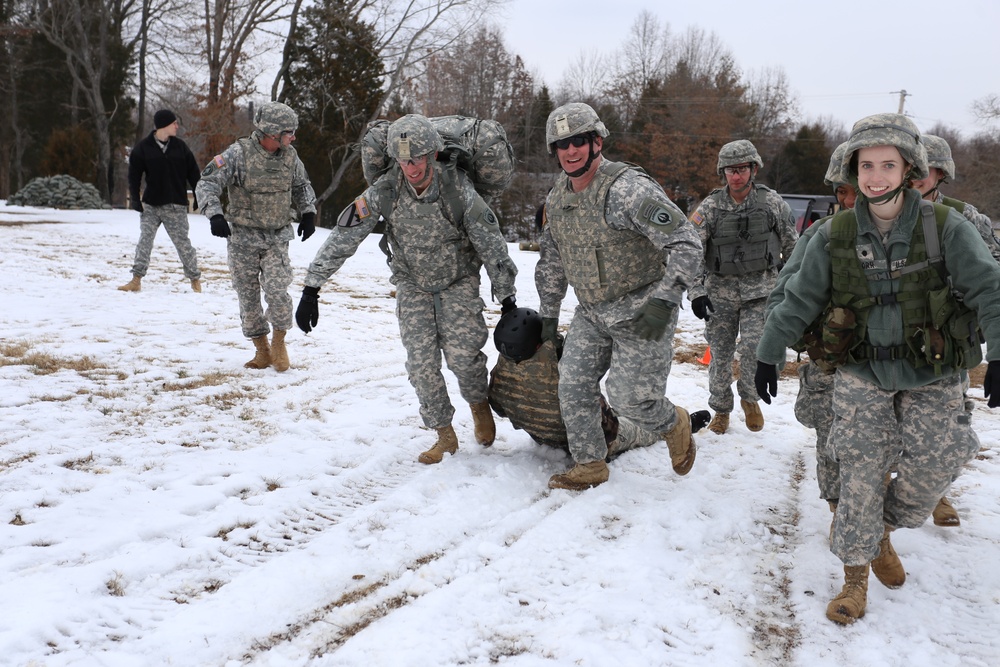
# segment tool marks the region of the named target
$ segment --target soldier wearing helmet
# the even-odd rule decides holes
[[[787,203],[776,192],[754,180],[763,162],[755,146],[747,139],[728,142],[719,151],[717,171],[726,185],[709,194],[690,217],[698,230],[704,249],[698,280],[689,293],[694,314],[705,322],[705,336],[711,350],[709,370],[710,408],[716,412],[708,428],[719,436],[727,432],[734,403],[732,387],[734,355],[739,352],[741,369],[754,368],[755,350],[763,324],[766,300],[777,280],[780,265],[792,254],[797,236],[793,214]],[[736,386],[746,426],[751,431],[759,431],[765,426],[750,374],[741,372]]]
[[[502,314],[514,310],[516,265],[511,260],[497,218],[462,171],[445,171],[436,154],[445,147],[429,118],[411,113],[393,122],[387,130],[386,148],[393,165],[341,214],[337,226],[309,265],[302,296],[295,315],[299,327],[308,334],[318,322],[318,293],[323,284],[354,254],[381,217],[386,225],[384,240],[396,293],[400,335],[407,354],[406,371],[417,395],[424,426],[437,432],[437,441],[417,458],[423,464],[440,464],[445,453],[455,454],[459,445],[452,421],[455,412],[441,369],[442,354],[456,377],[462,398],[470,404],[476,441],[487,447],[495,440],[495,424],[488,400],[488,375],[483,347],[489,335],[483,314],[485,304],[480,295],[480,271],[484,266],[491,282],[493,299],[501,303]],[[443,180],[453,176],[459,180],[453,185]]]
[[[196,192],[202,213],[210,218],[212,235],[227,238],[228,260],[232,282],[238,297],[243,334],[255,344],[255,356],[244,366],[255,370],[273,366],[280,373],[290,368],[284,336],[292,324],[292,299],[287,292],[293,277],[287,244],[296,236],[290,223],[299,215],[298,234],[305,242],[315,231],[315,195],[304,166],[292,145],[298,125],[297,113],[281,102],[266,102],[256,109],[253,119],[256,128],[249,137],[241,138],[211,160],[202,173]],[[220,195],[228,189],[228,207],[223,211]],[[267,305],[265,310],[261,302],[261,292]],[[273,331],[272,340],[268,340],[268,331]]]
[[[565,473],[552,476],[548,487],[581,490],[601,484],[610,477],[605,458],[628,449],[666,439],[674,472],[684,475],[692,468],[696,452],[689,413],[663,396],[672,358],[672,338],[682,293],[691,285],[701,248],[695,231],[659,185],[640,169],[604,159],[603,148],[609,132],[592,107],[582,103],[570,103],[553,110],[546,122],[546,140],[562,171],[547,197],[535,281],[539,297],[543,340],[555,341],[561,305],[568,286],[572,285],[578,301],[559,366],[559,402],[574,466]],[[601,427],[601,381],[605,374],[609,402],[619,417],[619,435],[609,446]]]
[[[784,290],[789,296],[770,309],[757,351],[756,389],[766,403],[777,394],[777,366],[785,361],[786,349],[802,337],[808,325],[823,316],[821,335],[814,347],[817,356],[836,368],[833,402],[835,416],[828,441],[840,465],[840,490],[830,549],[844,564],[844,588],[827,606],[828,619],[847,625],[864,616],[870,570],[883,585],[894,588],[905,584],[905,571],[889,539],[893,529],[920,527],[948,487],[980,447],[964,407],[962,370],[981,363],[980,333],[986,337],[989,361],[983,387],[990,407],[1000,407],[1000,266],[993,260],[975,229],[955,209],[922,201],[918,191],[905,187],[908,179],[927,176],[927,154],[916,126],[905,116],[887,113],[867,117],[855,123],[843,157],[844,173],[857,182],[858,200],[853,210],[842,210],[823,223],[807,245],[799,269],[789,278]],[[895,463],[895,474],[886,488],[885,479]]]
[[[848,142],[844,142],[836,147],[831,157],[827,172],[824,178],[824,184],[832,188],[840,207],[844,209],[853,208],[857,197],[856,189],[849,179],[842,171],[843,157]]]
[[[918,190],[924,199],[952,207],[973,223],[995,259],[1000,263],[1000,241],[995,237],[992,220],[972,205],[944,195],[940,190],[940,185],[956,179],[956,171],[951,149],[947,141],[935,135],[924,134],[923,138],[928,157],[928,177],[912,180],[910,186]]]

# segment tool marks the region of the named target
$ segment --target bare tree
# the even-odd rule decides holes
[[[119,44],[123,24],[135,11],[134,0],[39,0],[35,11],[27,17],[27,26],[37,31],[64,55],[67,67],[77,92],[82,96],[94,127],[94,139],[98,152],[96,176],[97,186],[103,198],[110,201],[109,169],[111,162],[111,118],[117,111],[117,99],[113,100],[116,106],[107,109],[104,97],[107,75],[113,68],[113,52]]]
[[[1000,94],[990,94],[972,103],[972,111],[977,118],[985,123],[1000,121]]]
[[[606,92],[619,109],[622,121],[626,126],[630,125],[635,115],[641,94],[652,82],[663,81],[670,69],[669,46],[671,38],[669,24],[662,26],[656,16],[647,10],[642,10],[633,23],[628,37],[616,56],[612,61],[610,83]]]
[[[609,87],[611,72],[608,56],[592,50],[582,50],[570,65],[559,85],[557,95],[557,103],[564,103],[570,101],[589,101],[597,105],[604,101],[606,91]]]

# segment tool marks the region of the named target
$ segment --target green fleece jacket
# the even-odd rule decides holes
[[[831,261],[829,251],[830,222],[826,221],[808,243],[798,268],[783,285],[783,297],[769,312],[757,351],[760,362],[778,365],[785,360],[786,348],[798,340],[806,328],[827,307],[831,297]],[[980,324],[987,341],[987,360],[1000,359],[1000,266],[994,260],[974,227],[959,213],[950,210],[942,230],[941,245],[946,267],[956,289],[965,296],[965,303],[977,312]],[[911,237],[916,226],[920,223],[919,192],[910,189],[905,191],[904,207],[884,246],[868,212],[867,205],[860,203],[855,208],[858,225],[858,245],[869,251],[878,270],[905,260],[909,252]],[[846,365],[841,369],[870,381],[886,391],[906,390],[932,383],[940,379],[931,366],[916,368],[907,360],[872,361]],[[877,305],[869,312],[867,342],[874,346],[890,347],[904,344],[902,313],[899,305]],[[898,279],[870,280],[869,285],[873,296],[899,290]],[[945,366],[943,374],[958,373],[957,369]]]

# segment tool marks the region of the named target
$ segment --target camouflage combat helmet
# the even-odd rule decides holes
[[[839,185],[849,184],[849,180],[847,176],[842,170],[844,154],[847,148],[847,142],[843,142],[836,147],[830,159],[828,169],[824,178],[824,184],[828,186],[833,187],[835,191]]]
[[[439,151],[445,147],[440,135],[428,118],[415,114],[408,114],[398,119],[391,124],[387,133],[387,151],[391,158],[398,160],[408,160]]]
[[[288,106],[282,103],[272,101],[260,105],[255,112],[253,122],[256,128],[265,134],[275,136],[279,135],[285,131],[295,131],[298,127],[298,114]]]
[[[563,105],[552,111],[548,117],[546,124],[546,142],[549,155],[554,153],[553,145],[556,141],[592,131],[602,138],[608,137],[609,133],[605,125],[600,119],[597,113],[590,105],[578,102]]]
[[[923,143],[927,152],[928,167],[934,167],[943,171],[947,180],[955,180],[955,165],[950,147],[946,140],[936,135],[925,134],[922,138]]]
[[[717,173],[722,176],[724,168],[730,166],[751,163],[756,163],[759,169],[763,169],[763,162],[756,148],[749,140],[742,139],[725,144],[720,150],[718,158]]]
[[[535,353],[541,343],[542,319],[534,309],[519,307],[503,315],[498,322],[494,331],[494,343],[499,353],[507,359],[516,362],[531,358]]]
[[[853,178],[857,178],[857,162],[855,158],[857,151],[862,148],[881,146],[894,146],[906,162],[912,166],[907,178],[921,179],[928,177],[927,160],[927,152],[922,142],[918,128],[911,120],[903,115],[894,113],[882,113],[865,117],[854,124],[844,153],[842,170],[844,174]]]

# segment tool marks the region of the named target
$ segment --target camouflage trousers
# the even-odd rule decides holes
[[[928,385],[908,390],[889,391],[841,369],[836,372],[833,401],[834,420],[829,442],[833,455],[840,463],[841,486],[830,550],[847,565],[858,566],[868,563],[879,553],[879,543],[885,526],[915,528],[923,523],[966,463],[972,459],[980,447],[964,405],[961,378],[955,374]],[[896,475],[886,489],[884,479],[895,463]]]
[[[840,493],[840,477],[839,464],[832,454],[829,447],[829,436],[834,417],[832,408],[833,390],[835,373],[825,372],[812,361],[799,365],[798,372],[800,385],[794,408],[795,417],[804,427],[816,429],[816,474],[821,498],[828,501],[837,501]]]
[[[269,334],[270,329],[289,330],[292,326],[293,319],[292,310],[293,300],[287,292],[293,278],[287,241],[260,246],[233,243],[231,238],[228,245],[228,262],[233,288],[237,292],[243,335],[250,339]],[[261,300],[261,291],[268,306],[265,312]]]
[[[144,212],[140,214],[140,235],[136,248],[132,274],[141,278],[147,274],[151,253],[158,228],[162,224],[175,247],[184,270],[184,274],[189,280],[200,279],[201,273],[198,268],[196,252],[189,239],[189,224],[186,206],[174,204],[155,206],[144,204]]]
[[[608,453],[601,421],[601,380],[607,375],[605,382],[609,404],[619,416],[618,451],[653,444],[675,425],[677,414],[674,405],[664,394],[673,353],[672,341],[677,321],[676,308],[660,342],[640,339],[633,330],[631,319],[645,301],[650,290],[642,289],[614,302],[578,307],[571,322],[559,366],[559,402],[568,437],[570,453],[578,464],[604,459]]]
[[[757,403],[758,397],[753,383],[757,359],[755,351],[763,330],[766,297],[743,302],[737,300],[717,299],[713,294],[712,299],[714,310],[705,328],[705,337],[711,349],[711,359],[709,371],[710,408],[717,412],[731,413],[735,404],[732,390],[734,354],[739,350],[741,374],[737,384],[737,391],[741,399]]]
[[[442,369],[442,353],[449,369],[456,375],[462,399],[471,404],[487,400],[488,388],[487,357],[481,350],[489,337],[483,314],[485,304],[480,295],[480,279],[477,275],[461,279],[440,292],[427,292],[405,281],[397,285],[396,310],[402,342],[407,354],[405,367],[420,404],[420,415],[427,428],[440,428],[451,424],[455,410],[449,398]]]

